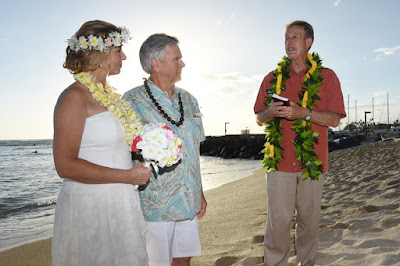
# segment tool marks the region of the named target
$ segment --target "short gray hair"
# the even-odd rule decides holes
[[[158,61],[162,61],[164,59],[166,46],[169,45],[177,47],[179,42],[177,38],[167,35],[163,33],[157,33],[159,34],[154,34],[147,38],[140,48],[139,55],[141,64],[144,71],[149,74],[152,74],[153,70],[152,71],[151,59],[153,58]]]

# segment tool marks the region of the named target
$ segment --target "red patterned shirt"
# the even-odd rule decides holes
[[[321,73],[323,78],[323,83],[320,87],[317,93],[320,95],[321,100],[317,101],[316,105],[312,110],[323,111],[331,111],[340,114],[342,118],[346,117],[340,83],[335,73],[330,69],[324,68]],[[304,171],[301,168],[301,163],[295,158],[294,144],[291,142],[295,139],[296,133],[293,129],[292,131],[293,121],[282,118],[281,122],[283,138],[281,146],[284,150],[283,154],[283,158],[281,162],[277,167],[277,171],[296,172]],[[301,83],[304,79],[307,70],[303,70],[298,73],[290,72],[290,78],[285,82],[286,90],[282,91],[281,96],[288,98],[291,102],[298,103],[299,101],[299,94],[303,86]],[[312,130],[320,133],[318,144],[314,144],[314,148],[316,153],[323,164],[323,168],[325,172],[329,170],[328,159],[328,127],[312,123]],[[265,96],[267,95],[266,89],[270,88],[273,85],[269,82],[275,77],[271,71],[264,79],[262,83],[255,103],[254,112],[257,113],[268,108],[263,104],[266,100]]]

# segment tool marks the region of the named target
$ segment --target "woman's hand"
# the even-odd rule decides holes
[[[147,183],[150,178],[151,174],[151,170],[143,165],[146,164],[142,162],[137,164],[129,170],[128,169],[129,173],[128,183],[136,185],[143,185]]]

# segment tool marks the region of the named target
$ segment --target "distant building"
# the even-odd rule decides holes
[[[250,133],[250,129],[246,128],[247,129],[241,130],[241,135],[249,135]]]

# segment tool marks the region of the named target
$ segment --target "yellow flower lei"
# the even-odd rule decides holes
[[[105,83],[105,89],[102,83],[96,83],[95,78],[88,72],[79,72],[81,73],[74,74],[74,78],[89,89],[91,93],[93,98],[95,99],[118,119],[123,127],[125,132],[127,145],[131,146],[134,138],[135,137],[139,127],[141,127],[141,122],[140,118],[137,113],[132,110],[129,105],[119,94],[114,92],[116,90],[108,84],[107,79]]]
[[[322,163],[314,151],[314,143],[318,143],[318,139],[319,133],[311,130],[312,123],[303,119],[298,119],[293,122],[292,129],[296,131],[297,135],[294,141],[296,158],[301,162],[301,168],[306,170],[303,173],[303,179],[311,178],[312,179],[318,179],[319,174],[323,173]],[[322,83],[323,78],[320,74],[322,70],[322,61],[317,53],[312,54],[308,53],[307,56],[309,68],[305,76],[302,90],[298,104],[303,107],[312,109],[320,98],[317,92]],[[268,172],[277,170],[277,165],[281,162],[282,158],[283,150],[280,144],[282,140],[281,123],[281,118],[276,118],[264,123],[267,140],[262,151],[265,154],[262,163]],[[264,104],[269,107],[272,99],[271,96],[275,93],[280,95],[285,88],[286,79],[290,78],[289,74],[291,71],[290,65],[291,61],[285,55],[282,60],[278,63],[278,67],[273,73],[275,78],[271,80],[272,87],[267,90],[267,99]]]

